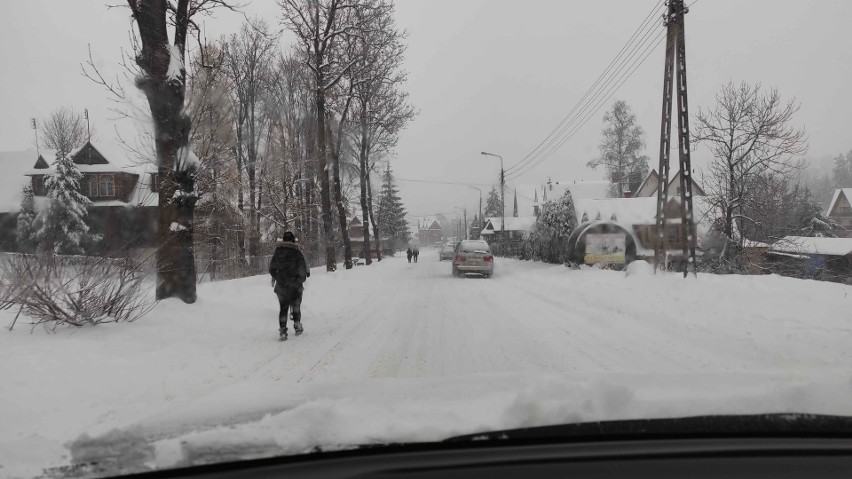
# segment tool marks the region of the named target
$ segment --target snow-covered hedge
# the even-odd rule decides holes
[[[0,257],[0,309],[17,309],[16,322],[22,313],[35,324],[48,324],[54,327],[65,324],[75,326],[94,325],[104,323],[136,320],[149,311],[155,304],[149,288],[144,284],[148,276],[140,262],[128,258],[118,259],[97,257],[17,254],[9,254]],[[14,328],[14,321],[8,328]]]

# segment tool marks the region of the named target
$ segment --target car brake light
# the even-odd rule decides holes
[[[487,262],[493,262],[494,260],[493,256],[487,256],[483,259]]]

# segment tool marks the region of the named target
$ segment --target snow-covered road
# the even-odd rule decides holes
[[[200,285],[198,304],[185,305],[176,300],[162,301],[152,313],[135,323],[60,330],[54,335],[19,323],[13,332],[0,331],[0,466],[0,476],[27,470],[23,465],[52,465],[69,460],[63,444],[86,432],[95,436],[117,427],[155,423],[147,438],[168,438],[211,427],[211,415],[226,423],[254,420],[269,412],[282,421],[293,409],[315,407],[318,417],[335,416],[341,424],[370,414],[375,430],[352,424],[348,434],[316,432],[314,422],[297,438],[273,437],[277,445],[352,441],[433,439],[490,427],[530,425],[555,420],[741,411],[750,407],[764,412],[790,409],[852,414],[852,287],[777,277],[649,275],[587,269],[574,271],[561,266],[499,259],[492,279],[450,277],[450,263],[438,261],[437,251],[425,250],[416,265],[394,257],[372,266],[328,274],[316,268],[307,283],[303,306],[304,335],[280,344],[277,339],[277,304],[267,276]],[[683,399],[686,408],[636,405],[637,398]],[[806,385],[803,380],[833,385],[834,392]],[[349,402],[332,406],[322,402],[342,395]],[[628,389],[589,386],[604,380]],[[0,312],[0,324],[12,320],[7,312]],[[413,422],[408,429],[399,425],[404,416]],[[654,391],[640,392],[640,386],[658,385]],[[738,395],[752,397],[750,401],[726,399]],[[559,407],[542,407],[548,399]]]

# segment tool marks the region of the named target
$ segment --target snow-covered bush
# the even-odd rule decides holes
[[[569,258],[569,250],[568,239],[577,224],[573,201],[570,191],[566,191],[558,200],[544,203],[532,231],[525,238],[522,248],[523,258],[554,263],[565,263]]]
[[[151,288],[144,285],[147,275],[140,262],[127,258],[121,259],[75,256],[8,254],[0,259],[0,309],[16,309],[37,324],[49,324],[54,327],[65,324],[76,326],[93,325],[112,322],[134,321],[152,309],[155,303],[149,293]]]
[[[34,252],[37,245],[36,239],[35,222],[37,215],[35,209],[34,191],[30,185],[26,185],[23,189],[22,194],[21,208],[16,221],[16,232],[15,232],[17,247],[17,251],[28,253]]]

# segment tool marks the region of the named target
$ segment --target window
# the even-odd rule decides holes
[[[113,175],[109,174],[110,175],[100,175],[99,192],[101,196],[108,196],[106,197],[114,196],[115,192],[114,189],[114,180]]]
[[[46,194],[44,180],[44,176],[34,176],[32,182],[33,180],[33,189],[34,195],[39,196],[43,196]]]
[[[88,177],[88,196],[93,198],[98,196],[98,180],[96,176],[91,176],[93,177]]]
[[[672,225],[668,227],[668,243],[678,243],[680,238],[680,225]]]
[[[157,192],[158,190],[159,184],[158,177],[157,173],[151,173],[150,176],[150,187],[152,192]]]

